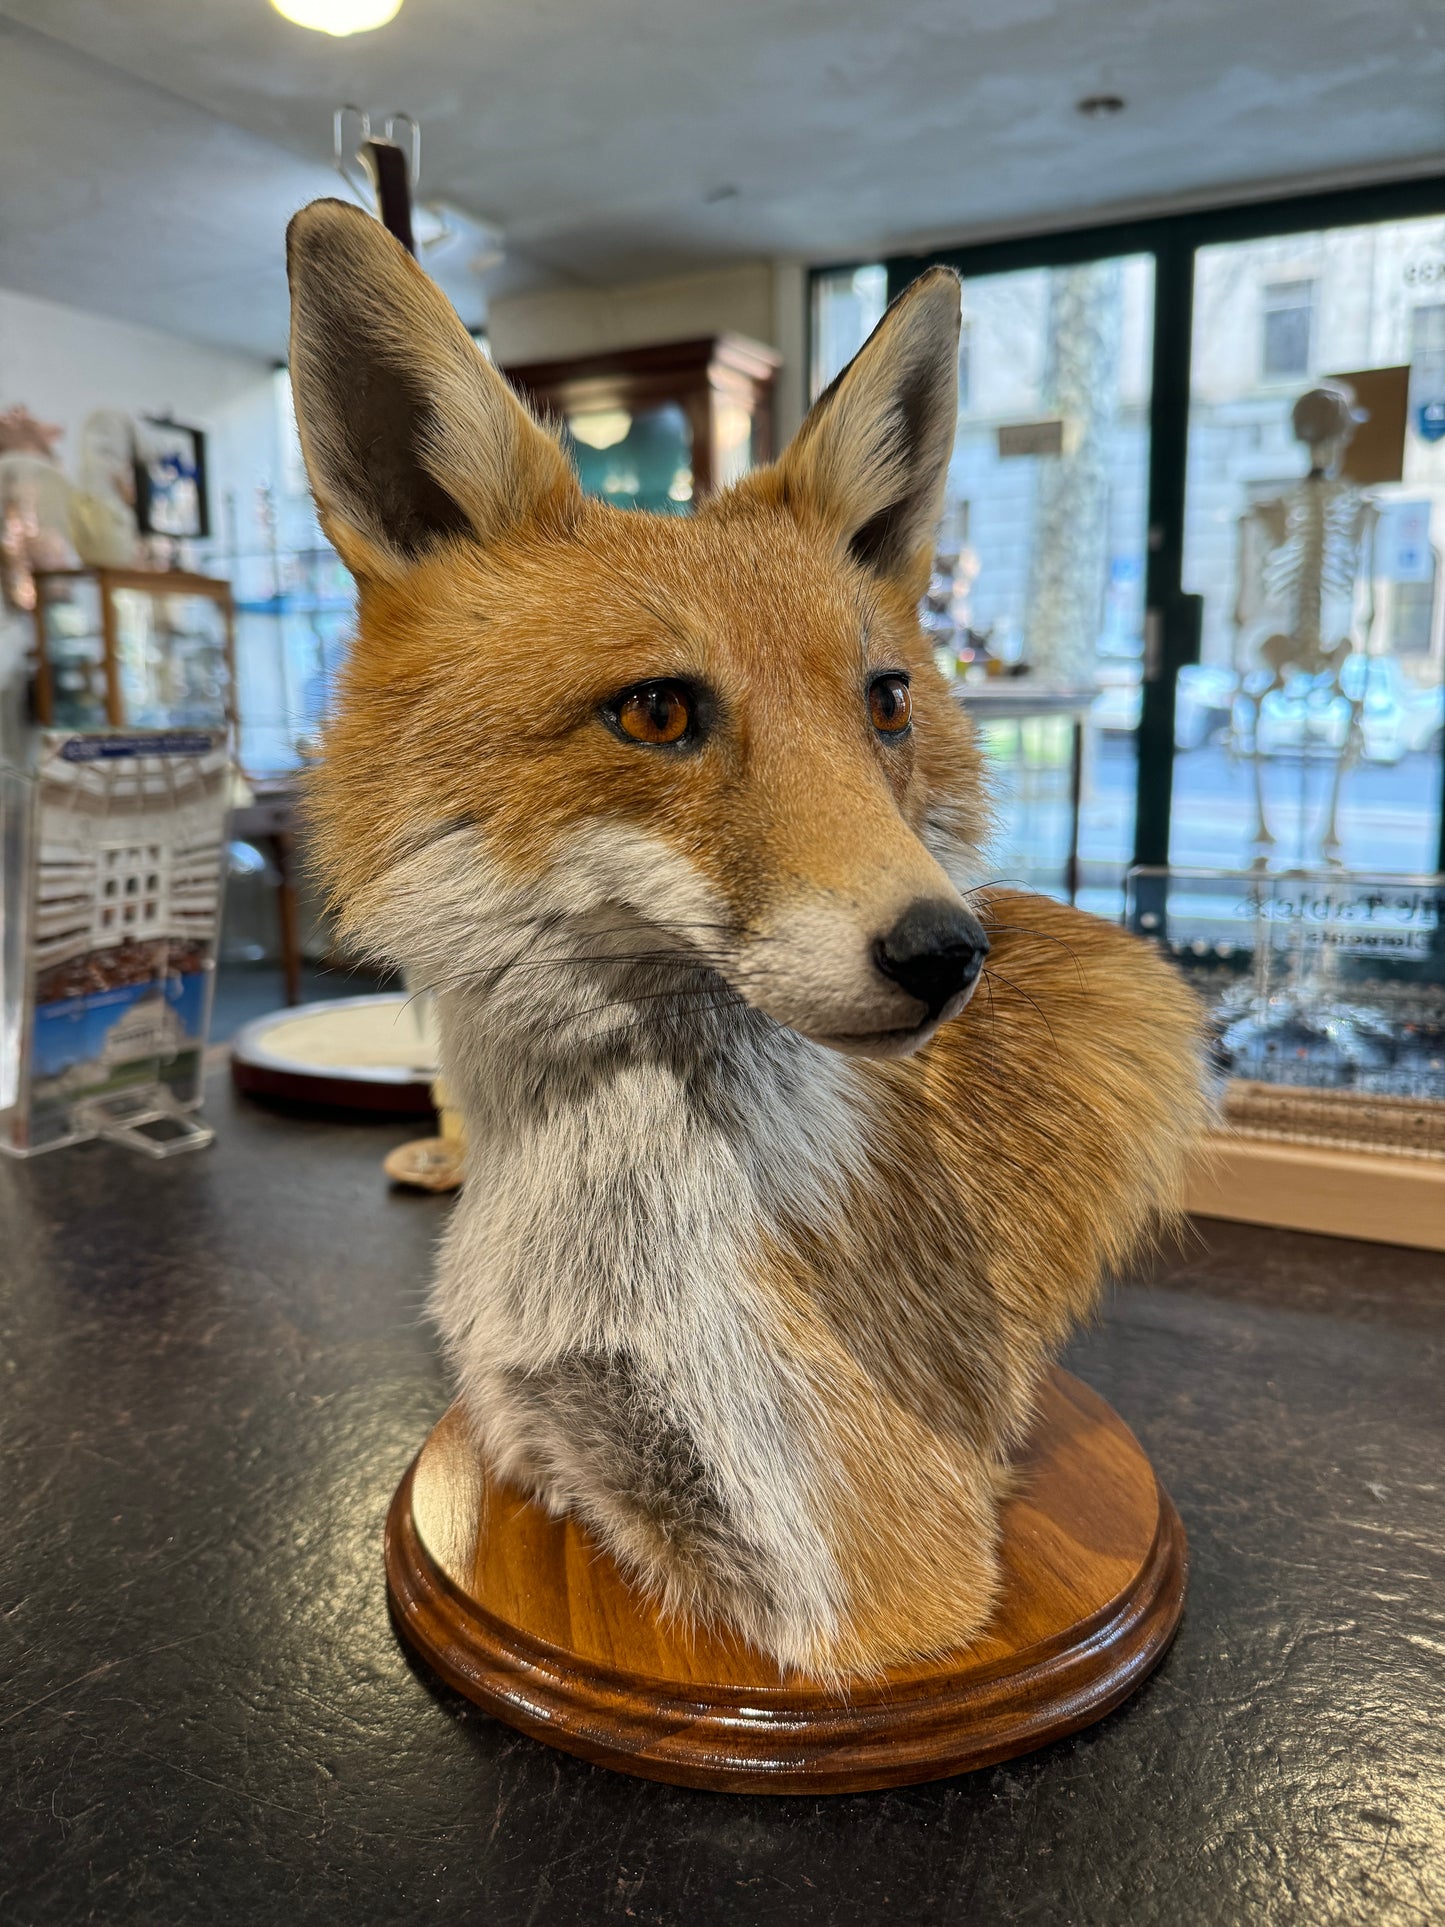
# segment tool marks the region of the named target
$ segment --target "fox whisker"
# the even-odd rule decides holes
[[[602,953],[534,959],[518,958],[485,973],[483,979],[491,990],[498,988],[503,979],[522,971],[535,973],[553,969],[611,965],[632,970],[662,969],[688,972],[702,970],[717,971],[720,961],[699,954],[683,955],[667,952],[626,953]]]
[[[436,977],[416,992],[411,1000],[429,991],[443,993],[477,987],[492,991],[498,988],[504,979],[519,971],[539,972],[551,969],[612,966],[633,971],[658,970],[715,974],[725,960],[704,953],[661,950],[641,952],[559,953],[555,956],[539,958],[523,956],[492,965],[467,968]]]
[[[725,1003],[733,1007],[741,1007],[745,1001],[735,993],[720,993],[714,985],[700,985],[689,990],[685,988],[672,988],[661,991],[621,996],[570,1014],[575,1022],[619,1008],[634,1007],[709,997],[719,1004]]]
[[[1073,962],[1081,987],[1084,982],[1082,969],[1076,952],[1072,945],[1062,938],[1034,927],[1000,923],[984,920],[985,931],[1026,935],[1053,943],[1067,953]]]
[[[983,974],[987,978],[997,977],[1000,982],[1026,1001],[1034,1010],[1044,1024],[1056,1049],[1057,1043],[1052,1026],[1042,1009],[1033,997],[1000,971],[991,970],[986,967]]]
[[[984,988],[987,998],[988,1006],[990,1057],[990,1073],[996,1072],[997,1066],[998,1044],[995,1007],[992,984],[987,969],[983,973]]]
[[[632,1021],[620,1026],[609,1034],[612,1041],[630,1038],[646,1030],[655,1030],[658,1022],[657,1016],[653,1012],[639,1011]],[[735,996],[715,996],[707,1000],[700,999],[690,1005],[688,1013],[690,1020],[701,1013],[737,1008],[744,1005],[744,1000]]]

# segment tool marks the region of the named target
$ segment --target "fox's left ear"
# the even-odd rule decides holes
[[[774,471],[781,499],[798,512],[821,519],[852,558],[913,594],[921,594],[927,579],[957,419],[957,362],[961,315],[960,282],[954,271],[937,267],[924,274],[896,298],[863,348],[816,402]]]
[[[558,443],[540,427],[474,343],[444,296],[382,225],[355,205],[323,199],[298,212],[288,228],[288,269],[292,293],[291,380],[304,457],[323,526],[348,565],[361,580],[395,580],[428,551],[454,536],[492,544],[510,528],[547,513],[559,520],[581,499],[574,475]]]

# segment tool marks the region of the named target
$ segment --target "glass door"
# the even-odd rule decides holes
[[[1138,728],[1141,704],[1154,286],[1153,255],[1135,253],[963,278],[959,366],[959,415],[935,566],[923,613],[939,663],[980,728],[999,782],[1000,832],[991,856],[994,875],[1060,893],[1104,914],[1118,915],[1134,847]],[[886,286],[880,269],[864,267],[818,277],[814,287],[814,393],[854,354],[882,313]]]
[[[1178,488],[1159,579],[1165,682],[1149,691],[1174,703],[1166,808],[1168,870],[1136,873],[1131,918],[1166,942],[1211,1001],[1215,1062],[1230,1075],[1226,1115],[1245,1128],[1316,1141],[1424,1148],[1440,1103],[1445,1091],[1445,897],[1431,876],[1440,864],[1445,715],[1440,545],[1445,536],[1445,214],[1338,222],[1327,207],[1315,223],[1229,234],[1227,217],[1199,222],[1175,294],[1191,308],[1179,363],[1188,373],[1165,483]],[[1158,759],[1158,733],[1146,728],[1144,764]],[[1195,622],[1192,638],[1170,616],[1186,606]]]
[[[923,612],[959,700],[976,713],[1003,779],[995,871],[1116,915],[1130,870],[1152,873],[1133,890],[1131,921],[1158,934],[1169,924],[1164,868],[1271,872],[1318,866],[1393,878],[1441,869],[1445,727],[1445,177],[968,247],[814,274],[812,375],[815,395],[861,345],[891,296],[940,259],[962,275],[959,417],[935,571]],[[1321,436],[1320,412],[1344,407],[1351,435]]]
[[[1000,781],[1001,829],[994,859],[997,874],[1069,896],[1090,908],[1117,915],[1132,851],[1144,624],[1144,590],[1154,266],[1152,255],[1139,254],[964,278],[958,425],[936,568],[925,612],[960,700],[978,722]]]
[[[1432,872],[1439,861],[1445,643],[1439,546],[1445,541],[1445,217],[1432,215],[1200,245],[1195,256],[1181,588],[1202,598],[1199,661],[1177,672],[1169,856],[1174,867],[1278,870],[1340,866],[1372,876]],[[1333,381],[1345,383],[1344,413],[1327,400]]]

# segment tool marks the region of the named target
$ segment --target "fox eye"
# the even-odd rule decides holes
[[[898,735],[907,730],[912,718],[911,693],[908,677],[897,672],[877,677],[868,687],[869,716],[876,730],[885,735]]]
[[[657,681],[639,685],[622,693],[609,708],[608,715],[618,733],[630,741],[651,746],[676,745],[689,736],[694,727],[694,701],[687,687],[674,681]]]

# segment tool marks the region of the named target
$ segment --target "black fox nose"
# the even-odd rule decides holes
[[[877,969],[925,1006],[929,1019],[935,1018],[945,1006],[975,983],[989,950],[988,939],[979,921],[959,905],[925,899],[912,905],[886,935],[875,941],[873,955]]]

